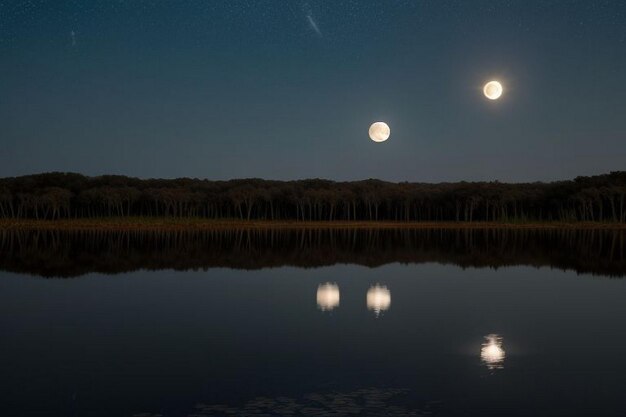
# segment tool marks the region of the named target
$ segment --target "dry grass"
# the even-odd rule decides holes
[[[176,219],[172,218],[157,218],[131,217],[124,218],[79,219],[63,220],[0,219],[0,230],[58,230],[63,231],[94,230],[117,231],[167,231],[200,230],[247,229],[443,229],[591,229],[601,229],[626,230],[626,223],[574,222],[570,223],[560,222],[513,222],[509,223],[489,222],[423,222],[351,221],[315,222],[216,220],[193,218]]]

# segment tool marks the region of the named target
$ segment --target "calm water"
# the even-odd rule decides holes
[[[112,233],[0,233],[0,416],[191,416],[248,415],[623,416],[626,412],[626,237],[623,232],[576,231],[337,231],[184,233],[180,234]]]

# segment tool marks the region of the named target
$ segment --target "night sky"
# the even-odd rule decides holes
[[[295,179],[314,177],[342,180],[373,178],[397,181],[430,181],[487,180],[516,181],[554,180],[626,169],[626,0],[417,1],[367,0],[290,1],[196,0],[192,1],[84,0],[0,1],[0,177],[51,171],[74,171],[90,175],[111,174],[167,178],[183,176],[216,179],[242,178]],[[391,139],[377,144],[368,138],[368,125],[381,119],[391,125]],[[505,92],[500,100],[489,101],[482,95],[482,85],[493,78],[502,82]]]

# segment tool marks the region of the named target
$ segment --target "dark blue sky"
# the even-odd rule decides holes
[[[47,171],[74,171],[92,175],[111,173],[145,177],[195,177],[217,179],[252,177],[283,179],[318,177],[338,180],[372,178],[400,181],[500,180],[505,181],[551,180],[626,169],[626,2],[620,0],[518,1],[385,1],[349,0],[274,1],[202,0],[186,1],[0,0],[0,177]],[[389,123],[392,135],[387,142],[376,144],[367,138],[369,124],[380,119]],[[481,86],[490,79],[500,79],[506,90],[502,99],[493,103],[482,96]]]

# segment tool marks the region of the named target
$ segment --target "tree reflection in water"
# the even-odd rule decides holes
[[[245,269],[286,266],[315,267],[346,263],[375,267],[393,262],[408,263],[438,262],[455,264],[464,267],[490,267],[495,268],[515,265],[546,266],[606,276],[623,277],[626,273],[626,232],[614,230],[574,229],[495,229],[488,229],[262,229],[164,232],[100,231],[64,232],[54,231],[0,231],[0,269],[49,277],[73,277],[92,272],[118,273],[144,269],[154,270],[167,269],[183,270],[222,267]]]

